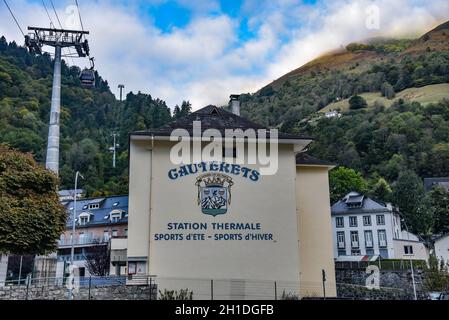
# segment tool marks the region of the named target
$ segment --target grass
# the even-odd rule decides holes
[[[445,98],[449,98],[449,83],[444,83],[442,84],[430,85],[418,88],[412,88],[406,89],[396,94],[396,97],[390,100],[382,96],[380,92],[372,92],[359,94],[367,101],[368,107],[373,107],[376,101],[388,108],[392,105],[395,100],[402,99],[411,102],[418,102],[424,105],[438,102]],[[349,110],[349,99],[345,99],[340,101],[332,103],[320,110],[320,112],[326,112],[332,110],[340,110],[341,112],[345,112]]]

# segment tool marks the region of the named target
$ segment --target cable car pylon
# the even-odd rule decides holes
[[[74,47],[79,58],[89,56],[89,47],[87,39],[84,38],[89,32],[85,31],[49,28],[32,27],[28,27],[30,33],[25,36],[25,44],[31,53],[42,54],[42,46],[49,46],[54,47],[54,65],[52,93],[50,116],[48,134],[46,161],[46,168],[58,175],[59,171],[59,150],[60,128],[60,108],[61,86],[61,49]]]

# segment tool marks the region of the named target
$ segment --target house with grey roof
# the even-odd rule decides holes
[[[449,232],[438,237],[434,240],[434,249],[435,255],[438,259],[444,263],[449,263]]]
[[[424,178],[424,187],[426,192],[430,191],[434,186],[440,186],[444,188],[446,192],[449,192],[449,177],[440,177],[438,178]]]
[[[128,195],[113,196],[84,199],[77,200],[76,204],[75,225],[75,233],[72,232],[73,220],[73,216],[75,208],[73,200],[62,202],[68,212],[68,217],[65,232],[62,234],[58,243],[56,277],[63,277],[71,257],[72,237],[73,239],[75,255],[74,264],[78,266],[80,272],[80,276],[88,276],[89,272],[86,266],[86,255],[88,255],[93,251],[95,247],[108,247],[111,252],[111,264],[110,273],[117,275],[124,274],[126,266],[126,244],[128,226]],[[114,248],[115,243],[121,243],[122,248]],[[125,252],[119,252],[124,249]]]
[[[332,225],[334,244],[334,256],[337,261],[360,261],[377,259],[378,256],[384,259],[405,259],[428,260],[428,251],[424,244],[417,236],[402,229],[401,224],[401,219],[397,209],[389,203],[384,203],[370,198],[363,194],[356,192],[351,192],[331,206]]]

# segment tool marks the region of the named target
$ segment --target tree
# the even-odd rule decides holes
[[[349,100],[349,105],[351,110],[353,110],[365,108],[367,107],[367,103],[365,99],[362,97],[357,95],[353,95]]]
[[[0,252],[21,255],[43,255],[54,251],[57,247],[57,241],[65,228],[67,216],[65,208],[61,205],[56,191],[58,180],[54,174],[38,165],[30,154],[25,154],[0,145]]]
[[[343,167],[339,167],[330,171],[330,193],[331,203],[334,203],[341,199],[348,193],[354,191],[363,193],[367,191],[367,183],[360,173],[355,171],[355,170]]]
[[[90,274],[97,276],[104,276],[108,275],[110,266],[110,252],[107,245],[98,245],[90,248],[88,253],[84,255],[86,260],[85,265],[88,270]]]
[[[405,170],[399,174],[398,180],[396,182],[393,186],[392,200],[395,205],[397,205],[404,218],[406,223],[410,226],[412,232],[425,235],[430,233],[433,222],[433,216],[429,199],[425,195],[423,185],[421,180],[413,170]]]
[[[192,106],[190,102],[188,101],[183,101],[181,105],[180,112],[179,118],[180,117],[184,117],[190,114],[192,109]]]
[[[383,178],[379,176],[370,189],[370,195],[376,199],[387,202],[389,202],[391,197],[392,190],[390,186],[387,181]]]
[[[449,290],[449,275],[448,264],[443,261],[438,260],[436,256],[433,253],[429,258],[429,265],[424,269],[423,276],[423,286],[427,291],[431,291],[444,292]]]
[[[174,119],[178,119],[179,118],[181,113],[181,109],[180,109],[179,105],[176,105],[173,110],[173,117]]]
[[[382,95],[386,97],[387,99],[391,99],[395,97],[395,92],[393,87],[390,83],[386,82],[383,82],[381,86],[381,91]]]
[[[441,186],[438,185],[433,187],[429,194],[430,199],[432,207],[435,209],[434,220],[434,231],[436,234],[449,232],[449,193]]]

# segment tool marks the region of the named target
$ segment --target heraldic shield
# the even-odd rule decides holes
[[[207,173],[209,174],[202,175],[198,177],[195,184],[198,188],[198,203],[201,207],[202,213],[214,216],[225,214],[231,202],[231,187],[233,184],[232,178],[223,174],[219,174]]]

